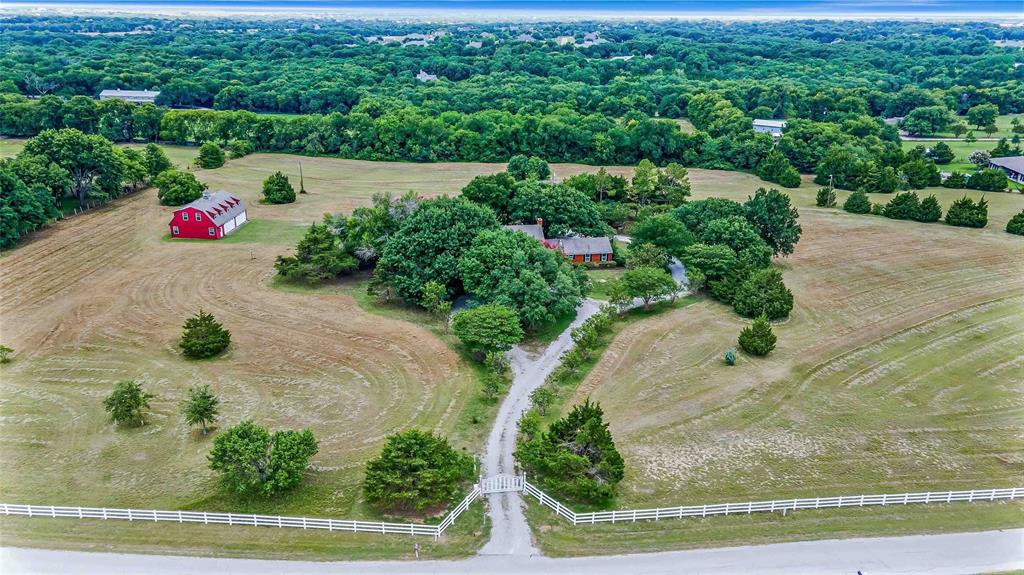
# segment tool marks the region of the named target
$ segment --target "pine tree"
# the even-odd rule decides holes
[[[942,216],[942,209],[934,193],[921,201],[915,219],[920,222],[930,223],[939,221]]]
[[[751,325],[744,328],[739,335],[738,342],[741,349],[753,355],[760,356],[768,355],[775,347],[777,340],[766,315],[762,314]]]
[[[851,213],[864,214],[871,212],[871,203],[866,194],[862,191],[856,191],[849,196],[842,206],[844,210]]]
[[[183,333],[179,344],[186,356],[195,359],[199,359],[211,357],[220,353],[226,349],[230,343],[230,332],[226,329],[210,314],[200,309],[196,315],[186,320]]]

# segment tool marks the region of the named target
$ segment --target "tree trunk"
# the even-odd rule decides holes
[[[201,422],[202,434],[205,435],[207,434],[207,429],[205,421],[205,419],[204,418]]]

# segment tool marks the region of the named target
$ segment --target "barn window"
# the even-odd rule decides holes
[[[179,230],[178,226],[173,226],[172,229],[172,235],[177,235],[179,234]]]
[[[201,221],[201,215],[200,213],[196,213],[195,220],[197,221]]]
[[[183,212],[181,215],[183,221],[189,221],[189,215],[187,212]]]
[[[209,227],[208,230],[208,232],[211,237],[214,236],[215,236],[215,228],[213,227]]]

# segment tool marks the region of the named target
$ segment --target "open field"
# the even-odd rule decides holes
[[[1011,138],[1013,135],[1011,123],[1014,117],[1019,116],[1016,114],[1004,114],[997,116],[995,123],[998,131],[990,135],[986,133],[981,129],[971,124],[968,120],[966,116],[955,116],[956,122],[962,122],[967,125],[968,130],[973,130],[976,137]],[[937,137],[947,137],[952,138],[957,136],[951,132],[945,132],[934,135]]]
[[[742,355],[736,367],[725,367],[722,358],[745,322],[728,308],[710,300],[627,326],[576,392],[575,402],[588,397],[601,401],[628,467],[617,508],[646,507],[806,496],[1017,486],[1024,477],[1024,350],[1024,241],[1001,230],[1008,216],[1024,207],[1024,195],[989,193],[991,223],[985,230],[966,230],[938,224],[919,224],[813,208],[812,186],[790,192],[800,209],[804,237],[793,255],[777,262],[797,300],[791,319],[776,326],[780,344],[766,359]],[[988,508],[955,507],[796,513],[786,518],[772,516],[587,528],[576,532],[543,510],[530,511],[542,547],[551,554],[608,553],[769,540],[982,528],[1023,524],[1018,503]],[[744,197],[726,186],[706,187],[694,183],[695,196]],[[963,191],[934,190],[944,206]]]
[[[368,312],[342,287],[324,292],[279,290],[270,286],[273,259],[290,248],[302,227],[322,211],[346,209],[365,201],[372,191],[402,191],[413,175],[423,181],[421,191],[431,192],[431,178],[441,190],[456,191],[460,185],[446,172],[390,166],[400,179],[372,185],[355,165],[335,160],[310,161],[306,184],[315,191],[290,207],[255,204],[258,187],[229,186],[248,201],[251,223],[228,242],[176,242],[163,240],[171,209],[157,205],[154,190],[146,190],[79,217],[59,222],[0,257],[0,312],[3,318],[3,343],[17,349],[13,362],[0,369],[0,500],[38,503],[227,510],[350,518],[374,516],[363,503],[359,488],[365,462],[377,453],[386,434],[414,426],[454,435],[456,444],[475,452],[487,431],[486,419],[471,426],[462,419],[481,417],[467,410],[478,398],[476,370],[431,331],[428,323]],[[205,460],[212,441],[185,426],[177,407],[189,385],[209,383],[223,399],[221,429],[248,417],[272,427],[312,428],[321,445],[304,486],[273,502],[238,500],[221,494]],[[141,536],[124,533],[145,530],[152,549],[173,550],[184,533],[161,525],[146,527],[24,523],[5,521],[4,541],[45,540],[52,544],[113,546],[116,541],[141,541]],[[175,347],[183,320],[200,308],[210,311],[232,331],[233,344],[224,357],[206,361],[187,361]],[[329,537],[307,539],[281,530],[209,530],[223,548],[245,554],[286,555],[305,546],[326,548]],[[138,379],[155,397],[150,418],[143,428],[114,429],[99,404],[117,380]],[[360,551],[340,542],[322,555],[336,557],[347,547],[356,557],[407,554],[411,544],[398,537]],[[445,538],[443,554],[465,554],[479,546],[482,534],[469,528]],[[229,163],[228,169],[243,174],[242,161],[265,166],[272,156]],[[317,165],[333,175],[330,188],[318,178]],[[199,171],[200,177],[212,179],[216,171]]]

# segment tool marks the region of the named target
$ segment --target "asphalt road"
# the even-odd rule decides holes
[[[0,548],[0,572],[4,575],[106,575],[116,573],[159,575],[180,575],[216,573],[220,575],[349,574],[475,574],[498,575],[552,573],[562,575],[685,574],[720,575],[744,574],[775,575],[814,574],[821,575],[913,575],[954,575],[1001,572],[1024,569],[1024,529],[988,532],[884,538],[817,541],[636,555],[559,559],[531,556],[478,556],[462,561],[378,562],[348,562],[326,563],[132,555],[6,548]]]

